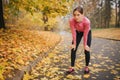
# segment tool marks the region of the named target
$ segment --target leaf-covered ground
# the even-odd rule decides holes
[[[25,73],[27,74],[24,74],[23,80],[119,80],[120,78],[120,41],[109,40],[105,39],[97,38],[93,37],[92,42],[92,47],[91,45],[92,50],[91,53],[90,70],[91,70],[90,75],[84,75],[83,73],[84,65],[85,67],[84,52],[82,46],[83,45],[82,42],[78,49],[77,53],[77,57],[75,67],[75,73],[70,75],[68,75],[66,76],[64,72],[67,71],[70,65],[70,47],[69,47],[71,44],[71,34],[68,32],[62,32],[59,34],[63,37],[61,38],[60,37],[60,36],[54,33],[48,32],[31,31],[25,30],[4,30],[6,31],[1,30],[0,33],[0,78],[3,80],[4,80],[4,77],[10,77],[14,76],[13,74],[13,70],[16,69],[20,69],[24,66],[28,65],[31,61],[33,61],[42,53],[47,51],[51,48],[52,48],[52,52],[47,52],[48,56],[46,57],[43,56],[42,60],[34,67],[33,66],[31,74]],[[61,40],[61,41],[53,50],[52,46],[53,47]],[[93,35],[95,35],[94,33],[93,31]]]
[[[85,75],[84,76],[83,71],[85,64],[84,55],[82,45],[79,46],[77,53],[77,57],[75,67],[75,73],[70,75],[68,75],[66,76],[64,72],[67,71],[70,65],[70,49],[69,47],[71,43],[71,34],[69,33],[63,32],[61,33],[62,39],[61,43],[57,46],[55,48],[52,52],[48,53],[48,57],[44,58],[37,66],[32,69],[32,71],[31,75],[27,74],[24,75],[24,80],[119,80],[120,78],[120,41],[116,41],[103,39],[99,38],[93,38],[92,41],[92,46],[91,59],[90,63],[91,62],[89,67],[91,71],[90,70],[90,75]]]
[[[37,31],[21,30],[12,29],[6,30],[2,30],[1,28],[0,33],[0,80],[2,79],[4,80],[3,78],[15,76],[12,73],[13,70],[16,69],[20,69],[24,66],[28,65],[31,62],[35,60],[38,56],[44,52],[46,52],[51,49],[60,41],[61,37],[55,33],[42,31]]]
[[[116,40],[120,40],[120,28],[108,28],[104,29],[93,29],[93,36],[96,37],[104,38]]]

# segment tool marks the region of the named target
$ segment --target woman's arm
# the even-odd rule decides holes
[[[73,41],[73,45],[76,46],[76,31],[75,27],[74,22],[71,18],[69,22],[72,34]]]
[[[88,35],[90,28],[90,21],[85,21],[84,26],[84,49],[87,45],[88,47],[87,43]]]

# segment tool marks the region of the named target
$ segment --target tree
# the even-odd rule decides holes
[[[5,16],[6,16],[11,19],[10,21],[12,21],[12,24],[15,23],[16,20],[13,20],[10,18],[16,18],[16,15],[18,18],[20,13],[21,15],[22,11],[20,10],[25,10],[27,12],[32,13],[30,14],[39,13],[43,15],[43,18],[40,19],[43,20],[43,21],[46,26],[49,19],[50,18],[54,18],[58,16],[62,16],[68,13],[69,9],[67,8],[70,7],[72,2],[74,1],[72,0],[10,0],[8,5],[5,6],[6,10],[5,8]],[[8,19],[7,19],[5,20],[10,20]]]
[[[119,26],[118,25],[118,18],[117,11],[118,13],[117,6],[117,0],[115,0],[115,10],[116,16],[115,23],[115,27]]]
[[[109,27],[110,26],[111,14],[111,6],[110,1],[112,0],[105,0],[105,12],[104,10],[105,14],[104,12],[105,16],[104,17],[105,27]]]
[[[37,3],[42,3],[40,4],[35,5],[38,7],[36,7],[37,11],[41,11],[43,15],[43,19],[42,19],[45,25],[44,27],[46,31],[47,29],[48,31],[48,26],[47,21],[48,23],[49,18],[52,18],[50,17],[54,18],[58,16],[61,16],[67,14],[69,12],[68,8],[70,5],[69,4],[73,1],[71,0],[72,1],[66,0],[48,0],[50,1],[46,0],[42,1],[38,0]]]
[[[118,22],[117,20],[118,24],[118,27],[120,27],[120,0],[118,2],[118,10],[119,8],[118,17]]]
[[[0,0],[0,28],[4,28],[5,30],[5,25],[3,15],[3,4],[2,0]]]

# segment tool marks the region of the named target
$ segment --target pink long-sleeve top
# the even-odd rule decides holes
[[[73,44],[76,45],[76,30],[80,32],[81,32],[85,33],[83,35],[83,42],[85,47],[87,44],[87,39],[88,33],[90,29],[90,22],[88,18],[86,17],[84,17],[81,22],[76,22],[74,18],[71,18],[69,21],[70,26],[72,34],[73,40]]]

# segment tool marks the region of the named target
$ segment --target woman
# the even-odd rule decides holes
[[[73,39],[71,47],[72,47],[71,52],[71,66],[69,70],[66,72],[69,74],[73,72],[74,72],[74,66],[76,57],[76,53],[77,49],[82,37],[83,37],[84,48],[85,58],[86,65],[84,69],[84,73],[89,73],[89,69],[88,67],[90,59],[90,52],[91,38],[91,33],[90,22],[88,18],[83,15],[83,9],[82,7],[78,7],[74,9],[73,12],[73,18],[69,19],[71,20],[69,21],[72,34]]]

